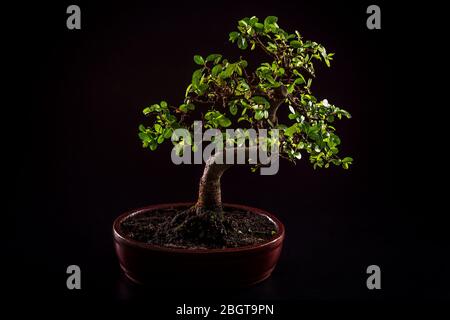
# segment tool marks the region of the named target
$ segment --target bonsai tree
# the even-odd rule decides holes
[[[182,128],[192,131],[194,120],[202,120],[205,127],[221,129],[235,127],[278,129],[280,133],[278,149],[280,157],[295,162],[307,154],[314,168],[328,168],[331,164],[347,169],[352,162],[350,157],[338,157],[340,141],[333,123],[338,119],[351,117],[348,112],[332,104],[325,99],[319,100],[312,93],[313,80],[316,75],[314,64],[317,60],[324,63],[329,67],[334,54],[326,51],[325,47],[313,41],[305,40],[299,32],[289,33],[279,27],[276,16],[268,16],[261,22],[257,17],[245,18],[238,22],[237,29],[229,34],[229,40],[244,51],[260,51],[265,58],[259,62],[261,55],[248,55],[252,68],[246,60],[241,57],[236,61],[231,61],[217,53],[206,55],[194,55],[194,61],[199,67],[192,73],[192,80],[185,90],[185,97],[181,104],[171,105],[164,101],[145,108],[143,112],[148,119],[147,125],[139,125],[139,134],[143,147],[153,151],[166,140],[170,140],[175,129]],[[213,155],[206,163],[199,185],[198,200],[193,207],[179,214],[164,228],[164,232],[171,237],[185,236],[189,234],[199,234],[219,242],[227,232],[227,226],[223,224],[224,218],[221,196],[220,180],[222,175],[231,165],[217,163]],[[175,147],[181,153],[183,144],[195,147],[189,139],[174,141]],[[280,109],[288,109],[289,115],[283,120],[279,118]]]

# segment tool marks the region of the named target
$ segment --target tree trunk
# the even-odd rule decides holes
[[[222,211],[221,190],[221,184],[220,180],[222,175],[231,165],[227,164],[221,164],[215,163],[217,156],[217,154],[208,159],[205,165],[204,171],[200,181],[199,187],[198,198],[197,202],[195,206],[197,210]]]
[[[207,160],[205,166],[200,182],[199,186],[198,199],[195,207],[197,211],[199,210],[222,211],[221,188],[221,182],[220,180],[224,172],[234,165],[232,164],[225,164],[228,152],[232,152],[235,158],[238,150],[237,148],[225,148],[224,150],[216,153]],[[244,148],[246,161],[247,160],[258,152],[258,146],[253,146]],[[216,159],[222,157],[223,163],[215,163]]]

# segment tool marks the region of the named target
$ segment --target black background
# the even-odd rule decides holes
[[[137,134],[137,126],[145,120],[140,110],[163,99],[174,104],[181,102],[195,66],[191,56],[219,52],[234,59],[247,54],[228,42],[228,34],[242,17],[276,15],[285,30],[299,30],[305,38],[317,41],[336,54],[331,69],[320,68],[312,89],[316,95],[348,110],[354,118],[338,123],[343,153],[356,159],[352,169],[313,170],[305,158],[295,166],[282,161],[279,173],[273,176],[261,176],[244,167],[233,168],[223,178],[223,198],[225,202],[245,204],[273,212],[286,224],[287,236],[279,265],[270,279],[254,287],[233,292],[208,291],[206,296],[179,291],[176,295],[181,302],[226,301],[367,301],[439,299],[450,297],[444,272],[448,267],[440,243],[420,230],[425,218],[407,208],[398,200],[391,154],[399,142],[392,124],[396,106],[394,102],[396,82],[395,67],[387,49],[393,43],[399,23],[392,8],[382,2],[382,30],[367,30],[366,23],[368,2],[353,4],[298,1],[292,2],[198,2],[194,3],[106,2],[63,2],[56,4],[36,4],[12,9],[8,23],[13,59],[7,62],[15,71],[9,82],[22,88],[10,105],[14,127],[8,131],[11,150],[13,194],[9,198],[9,213],[14,220],[15,232],[7,241],[12,253],[11,276],[7,279],[18,295],[35,298],[104,300],[111,301],[153,297],[151,304],[155,307],[174,295],[154,288],[137,288],[123,279],[113,250],[111,228],[114,218],[130,209],[152,204],[195,200],[201,165],[177,166],[171,163],[169,144],[154,152],[142,149]],[[72,264],[80,265],[82,272],[82,290],[76,292],[65,289],[66,267]],[[368,290],[366,286],[366,267],[372,264],[380,265],[382,272],[382,290]],[[71,4],[81,5],[82,30],[66,29],[66,7]]]

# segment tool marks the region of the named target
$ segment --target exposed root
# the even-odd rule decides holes
[[[166,222],[154,235],[155,239],[161,239],[165,238],[165,241],[169,243],[175,243],[184,241],[189,238],[194,243],[201,245],[209,243],[215,243],[218,245],[225,245],[226,243],[227,227],[224,218],[224,214],[222,210],[212,211],[193,206],[175,215],[171,220]]]

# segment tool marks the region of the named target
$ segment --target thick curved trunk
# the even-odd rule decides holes
[[[222,174],[232,165],[215,163],[216,156],[211,156],[208,160],[205,165],[204,171],[200,181],[198,195],[198,199],[196,204],[196,208],[205,210],[214,211],[222,211],[221,190],[221,183],[220,181]]]
[[[237,157],[238,149],[234,148],[227,148],[222,151],[218,152],[209,158],[206,162],[202,177],[201,178],[199,186],[198,199],[195,206],[197,210],[222,211],[221,188],[221,177],[226,170],[233,166],[233,164],[225,164],[228,152],[233,152],[233,157]],[[246,160],[255,156],[258,151],[258,146],[244,147],[244,156]],[[222,157],[222,163],[216,163],[216,158]]]
[[[251,146],[249,147],[243,147],[244,154],[238,153],[243,149],[235,148],[226,148],[222,151],[216,153],[207,160],[205,166],[199,185],[198,198],[195,207],[197,213],[200,211],[222,211],[221,188],[221,177],[226,170],[233,166],[233,164],[228,164],[224,163],[228,157],[227,156],[231,152],[235,161],[237,156],[239,159],[243,155],[245,160],[255,164],[264,165],[257,161],[259,148],[258,146]],[[222,158],[222,163],[216,163],[216,158]]]

